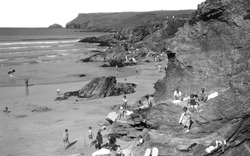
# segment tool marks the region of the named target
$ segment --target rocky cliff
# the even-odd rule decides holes
[[[157,82],[155,86],[155,100],[159,102],[167,100],[172,97],[174,91],[178,86],[186,97],[192,93],[198,93],[201,88],[205,88],[210,93],[217,91],[219,95],[200,107],[203,111],[198,118],[194,117],[194,128],[191,135],[181,135],[181,138],[166,138],[166,142],[171,148],[173,144],[178,151],[176,155],[223,155],[227,156],[240,155],[250,155],[250,147],[249,137],[250,133],[249,124],[250,93],[249,78],[250,67],[249,63],[250,55],[250,24],[249,15],[250,1],[246,0],[207,0],[199,5],[194,17],[190,20],[189,24],[187,24],[176,33],[174,38],[164,40],[164,42],[169,51],[168,55],[169,60],[165,78]],[[218,132],[226,139],[228,145],[224,153],[221,149],[209,154],[205,153],[205,149],[212,140],[216,138]],[[178,131],[174,129],[176,121],[170,117],[165,119],[165,124],[161,124],[160,128],[166,127],[171,134]],[[178,113],[177,108],[170,108],[174,111],[165,114],[166,117],[171,113]],[[164,107],[169,107],[170,104],[163,104],[158,111],[163,109],[169,111]],[[159,119],[165,118],[158,113],[154,113],[159,115]],[[152,133],[155,138],[160,137],[158,133],[155,137]],[[159,142],[156,138],[155,143]],[[184,150],[188,153],[183,154]],[[156,123],[164,120],[158,120]],[[169,127],[172,123],[173,126]],[[189,142],[187,146],[185,144]]]
[[[175,16],[176,17],[185,18],[189,18],[193,12],[193,10],[182,10],[178,11],[162,11],[140,12],[132,12],[110,13],[87,13],[89,14],[83,13],[79,14],[75,19],[66,24],[66,28],[76,28],[85,29],[93,31],[120,31],[124,29],[124,28],[140,26],[141,25],[145,25],[145,24],[154,22],[155,23],[162,23],[162,21],[164,21],[168,18]]]

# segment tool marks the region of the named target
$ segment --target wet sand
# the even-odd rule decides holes
[[[1,112],[0,115],[1,124],[0,131],[0,139],[1,137],[0,147],[1,155],[35,156],[66,156],[81,153],[88,155],[95,151],[94,147],[88,148],[84,147],[84,141],[87,137],[88,127],[92,126],[95,134],[100,128],[97,123],[104,120],[105,116],[109,113],[111,106],[122,103],[122,96],[110,97],[95,100],[77,99],[73,97],[63,101],[53,101],[57,96],[56,89],[60,88],[62,92],[77,90],[82,87],[95,77],[100,76],[104,76],[115,75],[115,68],[100,68],[98,63],[77,63],[73,61],[65,61],[51,64],[45,63],[39,67],[33,66],[16,66],[16,76],[12,82],[6,74],[10,67],[1,67],[1,76],[5,78],[1,80],[0,86],[0,97],[1,101],[0,106],[2,110],[6,107],[9,107],[10,113],[6,115]],[[164,77],[164,73],[159,73],[153,63],[142,63],[133,67],[119,68],[119,72],[117,82],[124,82],[125,77],[129,83],[130,81],[138,85],[135,93],[127,95],[128,104],[133,104],[137,99],[146,94],[150,94],[154,91],[153,86],[156,81]],[[66,127],[69,131],[69,142],[78,141],[67,150],[63,149],[62,135]],[[35,85],[29,86],[29,96],[25,95],[25,82],[21,77],[33,72],[33,76],[30,76],[29,83]],[[51,111],[41,112],[32,111],[41,107],[48,107]],[[135,68],[139,66],[139,75],[135,76]],[[86,77],[76,77],[77,74],[86,74]],[[125,148],[126,143],[122,143],[122,148]]]

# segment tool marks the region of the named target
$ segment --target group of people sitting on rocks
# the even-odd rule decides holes
[[[189,131],[191,127],[192,120],[191,119],[191,113],[188,108],[190,106],[192,112],[196,111],[199,116],[199,113],[198,106],[200,106],[200,102],[204,103],[205,102],[207,101],[208,97],[207,93],[206,93],[204,88],[202,88],[200,93],[198,95],[196,94],[190,94],[190,95],[187,100],[188,100],[187,105],[183,108],[183,112],[179,120],[179,124],[185,125],[184,126],[184,128],[188,129],[184,132],[189,132]],[[180,88],[177,88],[174,93],[174,100],[178,100],[183,101],[182,94],[179,89]]]

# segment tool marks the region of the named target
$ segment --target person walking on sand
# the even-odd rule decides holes
[[[58,97],[61,93],[60,88],[58,88],[57,91],[57,92]]]
[[[184,125],[185,126],[183,127],[188,129],[184,132],[189,132],[189,131],[191,127],[191,114],[187,108],[188,107],[184,107],[183,110],[184,111],[181,116],[179,120],[179,124],[180,124]]]
[[[65,133],[64,131],[63,136],[64,148],[65,150],[70,143],[69,140],[69,136],[68,129],[65,129]]]
[[[88,130],[88,144],[85,146],[89,146],[87,145],[91,146],[92,142],[93,142],[94,136],[91,125]]]
[[[136,75],[136,79],[139,74],[139,67],[136,67],[135,73]]]
[[[97,132],[96,141],[97,141],[95,145],[95,147],[97,150],[101,149],[103,141],[103,138],[101,133],[101,129]]]
[[[25,83],[25,94],[28,95],[29,95],[29,88],[28,90],[29,85],[28,82],[29,84],[28,80],[29,82],[27,75],[25,81],[24,79]]]

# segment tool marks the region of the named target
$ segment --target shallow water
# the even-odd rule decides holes
[[[7,86],[17,86],[24,85],[24,80],[27,76],[32,84],[40,84],[63,83],[78,81],[86,81],[98,76],[108,76],[112,75],[116,76],[114,68],[103,68],[99,67],[102,63],[82,63],[78,61],[95,53],[93,50],[102,51],[106,49],[95,44],[82,43],[78,42],[79,38],[91,36],[97,36],[106,34],[107,33],[87,32],[74,32],[77,30],[65,29],[32,28],[0,28],[0,80],[0,87]],[[118,77],[125,77],[134,74],[134,71],[133,67],[127,67],[120,70]],[[9,77],[8,73],[11,68],[15,69],[14,77]],[[84,77],[78,76],[83,74],[87,76]]]

